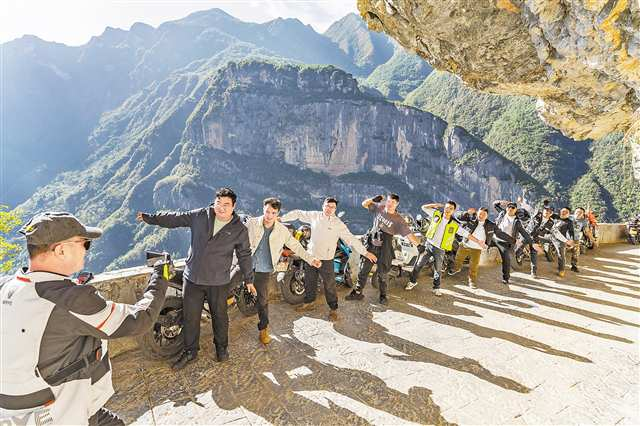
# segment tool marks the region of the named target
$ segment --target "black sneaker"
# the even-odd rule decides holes
[[[382,305],[388,305],[388,301],[386,295],[380,295],[379,299],[379,303]]]
[[[229,360],[229,354],[227,348],[225,347],[226,348],[222,348],[216,349],[216,357],[218,362],[224,362],[228,360]]]
[[[502,282],[503,284],[508,285],[509,283],[509,279],[504,279],[503,277]]]
[[[364,295],[359,291],[355,289],[353,289],[345,298],[345,300],[362,300],[364,297]]]
[[[577,267],[578,266],[571,266],[571,271],[574,272],[578,273],[579,271]]]
[[[190,351],[184,350],[178,359],[178,360],[173,363],[172,368],[174,370],[180,370],[184,368],[187,364],[194,361],[197,357],[197,353]]]

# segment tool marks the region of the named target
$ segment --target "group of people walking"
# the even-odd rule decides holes
[[[428,259],[433,259],[433,293],[441,297],[442,262],[455,245],[459,245],[451,274],[459,273],[465,257],[470,259],[468,286],[476,287],[481,251],[496,246],[502,260],[502,282],[509,285],[511,257],[518,238],[530,249],[531,276],[537,278],[537,257],[543,243],[552,246],[557,253],[559,277],[564,276],[565,251],[571,249],[571,269],[577,272],[578,250],[575,243],[579,232],[590,238],[584,209],[577,208],[572,217],[569,208],[562,208],[557,215],[547,202],[537,211],[523,202],[499,201],[494,204],[498,214],[493,223],[486,207],[458,212],[456,202],[424,204],[422,209],[430,221],[422,234],[416,233],[398,211],[399,194],[378,195],[361,203],[372,214],[372,225],[364,241],[354,235],[336,214],[338,199],[326,197],[319,211],[292,210],[281,216],[282,201],[272,197],[263,200],[263,215],[243,221],[235,210],[237,195],[229,187],[216,191],[214,202],[206,207],[184,212],[135,213],[139,222],[166,228],[190,228],[191,240],[183,276],[184,350],[172,364],[173,369],[183,368],[198,357],[201,316],[205,299],[210,309],[217,361],[229,360],[227,302],[233,273],[240,274],[247,288],[257,299],[259,341],[269,345],[268,285],[285,246],[306,262],[304,302],[295,309],[301,312],[315,309],[318,281],[322,277],[329,321],[338,321],[338,301],[333,261],[338,241],[342,240],[361,256],[357,282],[344,300],[360,301],[374,264],[379,285],[379,303],[386,305],[390,271],[394,257],[393,239],[397,235],[405,237],[422,253],[405,289],[412,290],[417,284],[418,274]],[[124,424],[119,418],[102,407],[113,393],[106,340],[143,333],[154,323],[164,302],[168,279],[166,265],[157,262],[143,298],[135,304],[117,303],[103,299],[92,286],[81,286],[70,277],[83,268],[85,256],[93,240],[101,236],[103,230],[86,226],[69,213],[46,212],[35,216],[20,231],[26,238],[30,264],[8,279],[0,280],[0,296],[2,307],[0,327],[3,339],[11,339],[16,345],[2,345],[1,370],[15,372],[1,377],[0,418],[13,418],[28,413],[35,422],[80,423]],[[296,220],[309,224],[311,237],[306,250],[283,223]],[[531,218],[525,225],[518,211],[526,211]]]

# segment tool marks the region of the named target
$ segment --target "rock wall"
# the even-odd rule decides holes
[[[598,138],[615,131],[628,132],[632,125],[640,120],[640,2],[629,0],[358,0],[358,8],[371,29],[385,32],[405,47],[416,52],[436,68],[457,74],[472,88],[500,94],[518,94],[538,97],[540,113],[548,123],[574,139]],[[628,137],[629,142],[639,144],[637,127]]]

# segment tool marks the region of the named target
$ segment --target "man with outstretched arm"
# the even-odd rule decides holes
[[[183,276],[184,351],[171,368],[180,369],[196,359],[199,348],[200,322],[204,301],[206,297],[212,316],[212,324],[217,360],[221,362],[228,360],[228,323],[227,300],[230,290],[232,261],[235,252],[247,288],[254,290],[251,250],[247,229],[234,211],[237,197],[231,188],[222,188],[216,192],[214,202],[210,206],[185,212],[163,212],[152,214],[137,212],[137,219],[151,225],[155,225],[166,228],[191,228],[191,242]]]
[[[338,317],[337,313],[338,303],[333,261],[338,240],[341,239],[358,253],[374,261],[376,260],[375,255],[367,250],[359,239],[352,234],[344,223],[335,214],[339,200],[333,197],[328,197],[323,201],[322,211],[310,211],[294,210],[280,217],[283,222],[298,220],[309,224],[311,228],[311,237],[308,248],[312,256],[321,261],[321,266],[317,267],[310,265],[305,265],[305,288],[304,303],[295,309],[299,312],[313,311],[317,294],[318,278],[322,276],[326,301],[330,309],[329,320],[337,321]]]
[[[477,238],[461,226],[459,222],[455,219],[454,214],[457,208],[457,204],[454,201],[450,200],[443,204],[436,203],[424,204],[422,207],[423,212],[432,218],[426,233],[427,242],[425,246],[425,252],[420,262],[425,264],[431,255],[434,259],[433,272],[433,293],[437,296],[441,296],[441,273],[444,256],[446,251],[452,250],[455,236],[459,235],[476,243],[482,250],[487,248],[486,242]],[[417,283],[417,276],[412,276],[412,283]]]
[[[281,201],[276,198],[268,198],[263,201],[263,216],[251,218],[246,222],[251,248],[254,272],[254,284],[249,290],[257,294],[257,304],[259,321],[258,326],[260,342],[265,345],[269,344],[271,340],[268,330],[269,319],[268,314],[268,285],[280,257],[284,246],[288,248],[310,265],[319,268],[322,264],[320,260],[307,253],[300,243],[291,233],[288,228],[277,220],[281,209]]]
[[[408,238],[414,246],[419,244],[417,237],[412,234],[411,230],[403,218],[397,211],[400,199],[396,193],[389,193],[386,198],[382,195],[367,199],[362,202],[362,206],[374,215],[373,225],[367,236],[367,249],[376,255],[377,270],[376,274],[379,282],[379,302],[384,305],[388,304],[386,293],[389,280],[389,273],[394,256],[393,245],[393,235],[400,235]],[[365,258],[361,258],[360,267],[357,283],[351,293],[346,296],[345,300],[360,300],[364,298],[363,291],[374,262]]]
[[[86,255],[94,241],[102,236],[102,229],[83,225],[73,214],[63,212],[45,212],[35,216],[21,228],[20,233],[26,237],[29,266],[21,269],[14,275],[0,280],[0,373],[0,424],[28,424],[93,425],[116,426],[125,425],[124,421],[103,407],[114,393],[107,340],[143,334],[151,329],[162,309],[168,284],[170,259],[165,258],[155,264],[143,297],[135,304],[118,303],[104,299],[92,285],[80,283],[70,277],[83,269]]]

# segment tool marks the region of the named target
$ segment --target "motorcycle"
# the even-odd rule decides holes
[[[629,243],[633,245],[640,244],[640,215],[637,215],[635,218],[631,219],[626,223],[626,227],[627,239]]]
[[[151,329],[146,333],[136,337],[138,345],[144,357],[151,360],[158,360],[172,358],[181,352],[184,346],[183,325],[183,302],[182,295],[183,269],[176,268],[175,274],[170,280],[165,301],[158,318]],[[257,312],[257,298],[247,290],[238,266],[235,266],[232,270],[231,288],[227,300],[228,307],[237,306],[240,312],[246,316],[254,316]],[[211,319],[211,314],[207,303],[205,303],[204,311],[207,318]]]

